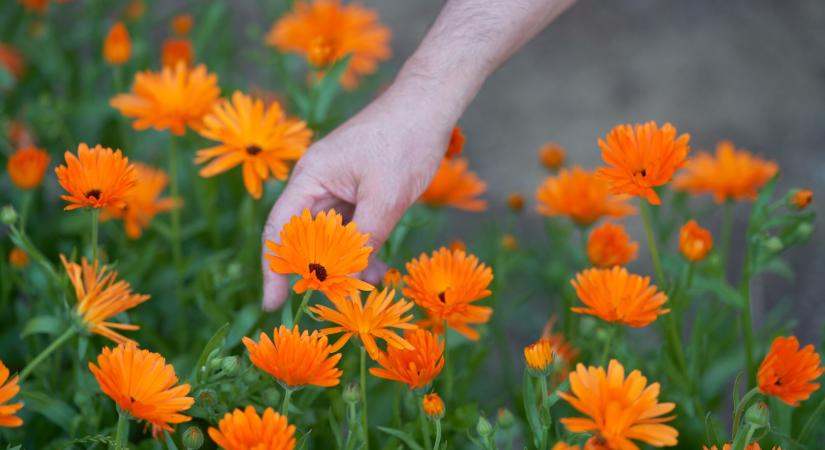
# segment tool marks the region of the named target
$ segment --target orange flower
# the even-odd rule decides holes
[[[502,247],[506,250],[513,251],[518,248],[518,242],[516,238],[511,234],[508,233],[503,235],[500,242]]]
[[[539,160],[544,167],[552,171],[556,170],[563,166],[566,158],[565,151],[561,145],[552,142],[548,142],[542,146],[542,147],[539,151]]]
[[[537,376],[545,376],[550,372],[554,358],[553,343],[548,339],[539,339],[539,340],[525,347],[523,351],[526,364],[529,370]]]
[[[358,295],[359,290],[368,291],[374,289],[371,285],[351,276],[366,269],[372,248],[365,245],[369,235],[358,232],[356,223],[351,222],[344,227],[342,216],[333,210],[327,212],[321,211],[313,219],[308,209],[305,209],[300,217],[295,216],[285,225],[280,234],[281,244],[267,240],[266,245],[274,254],[266,256],[270,263],[270,268],[273,272],[281,274],[296,274],[302,277],[292,288],[298,295],[309,289],[322,291],[331,299],[342,299],[351,295]]]
[[[233,95],[231,101],[225,100],[217,103],[203,121],[204,127],[199,131],[202,136],[222,144],[198,151],[195,163],[211,162],[200,171],[201,176],[210,177],[226,171],[242,163],[244,184],[248,192],[256,199],[261,198],[263,181],[272,178],[286,180],[289,170],[288,163],[299,159],[309,146],[312,133],[302,120],[287,117],[280,105],[275,102],[266,107],[262,100],[254,99],[236,91]]]
[[[174,430],[171,425],[190,421],[191,417],[181,414],[194,404],[194,398],[186,396],[190,390],[190,384],[177,385],[178,379],[173,366],[168,364],[160,354],[138,349],[134,342],[119,345],[112,350],[106,346],[97,359],[97,365],[90,361],[88,366],[104,393],[117,403],[119,407],[138,420],[144,420],[153,426],[170,432]]]
[[[208,73],[206,67],[202,65],[189,69],[184,63],[179,63],[174,67],[164,67],[161,72],[144,71],[137,74],[131,93],[117,95],[109,103],[125,116],[135,118],[133,129],[144,130],[151,127],[157,130],[170,129],[174,135],[183,135],[187,126],[197,129],[200,125],[203,118],[211,109],[220,94],[216,75]]]
[[[26,267],[29,262],[29,258],[27,253],[23,250],[17,247],[13,247],[9,253],[8,259],[10,264],[14,267],[21,269]]]
[[[745,450],[763,450],[758,442],[753,442],[745,446]],[[717,450],[717,445],[713,445],[709,447],[703,445],[703,450]],[[730,443],[726,443],[722,446],[722,450],[731,450],[732,447]],[[783,450],[778,446],[774,446],[771,450]]]
[[[74,287],[77,304],[77,312],[85,324],[89,331],[105,337],[119,344],[134,342],[114,330],[135,330],[140,329],[138,325],[106,321],[148,300],[151,296],[132,293],[130,285],[126,281],[117,280],[118,273],[99,266],[98,261],[91,264],[83,257],[81,264],[70,262],[61,253],[60,258],[66,270],[69,279]]]
[[[689,151],[689,134],[683,134],[677,137],[676,130],[670,123],[665,123],[660,129],[654,121],[643,124],[615,126],[604,140],[598,139],[603,161],[609,166],[600,168],[596,174],[610,183],[610,191],[615,194],[625,194],[644,197],[652,204],[656,205],[660,204],[660,198],[652,188],[668,183],[676,171],[684,165]]]
[[[265,409],[263,415],[259,416],[252,406],[247,406],[243,411],[239,409],[226,413],[219,423],[217,429],[212,427],[208,429],[209,435],[218,446],[226,450],[251,450],[255,449],[268,450],[292,450],[295,446],[295,427],[287,422],[287,417],[281,415],[270,408]]]
[[[659,315],[666,313],[671,310],[660,308],[667,300],[667,296],[662,292],[656,290],[656,286],[650,285],[650,278],[629,273],[625,268],[618,266],[608,269],[587,269],[577,274],[576,279],[571,281],[579,299],[587,306],[571,308],[574,312],[593,315],[609,322],[624,324],[633,327],[643,327],[655,321]]]
[[[305,330],[301,333],[296,325],[291,331],[281,324],[280,328],[274,330],[272,339],[265,333],[261,333],[258,343],[247,337],[243,337],[243,342],[250,354],[250,359],[255,366],[271,375],[287,388],[296,389],[308,385],[326,387],[337,386],[343,372],[336,367],[341,358],[341,354],[331,354],[334,350],[328,343],[327,338],[317,331],[309,333]]]
[[[0,66],[8,72],[15,78],[20,78],[25,70],[25,63],[22,56],[14,47],[0,43]]]
[[[179,201],[171,198],[160,198],[161,194],[168,184],[168,177],[164,171],[139,163],[134,163],[137,179],[137,184],[124,199],[125,207],[121,208],[109,207],[104,210],[101,219],[119,218],[123,220],[127,236],[135,240],[141,236],[143,228],[147,228],[156,214],[178,207]]]
[[[445,154],[445,158],[451,158],[459,156],[462,152],[466,140],[461,128],[457,126],[453,128],[447,150]]]
[[[580,450],[580,447],[577,445],[571,445],[564,442],[558,442],[550,449],[553,450]]]
[[[587,367],[578,363],[576,370],[569,375],[571,393],[559,392],[560,397],[566,401],[574,408],[589,417],[585,418],[562,418],[561,422],[572,433],[592,433],[599,444],[614,450],[638,450],[638,446],[630,440],[638,440],[657,447],[677,445],[678,430],[664,423],[672,420],[674,416],[660,417],[676,408],[674,403],[658,403],[660,387],[659,383],[653,383],[647,386],[647,379],[638,370],[634,370],[625,379],[625,369],[616,359],[610,361],[607,372],[601,367]]]
[[[691,220],[681,227],[679,235],[679,247],[680,251],[685,258],[692,262],[700,261],[706,257],[707,253],[711,250],[713,245],[711,233],[707,229],[701,228],[695,220]]]
[[[178,39],[174,38],[170,38],[163,41],[161,52],[161,59],[163,67],[169,67],[174,68],[179,62],[189,68],[194,62],[194,50],[190,40],[184,38]]]
[[[433,420],[438,420],[444,417],[445,411],[445,405],[440,396],[436,393],[432,393],[426,394],[422,397],[422,409],[427,417]]]
[[[174,17],[171,24],[171,28],[173,32],[179,35],[185,35],[189,33],[193,26],[194,22],[193,18],[191,14],[179,14]]]
[[[389,268],[385,273],[383,278],[382,285],[389,288],[396,289],[400,289],[402,286],[402,277],[401,273],[398,269],[394,268]]]
[[[519,212],[523,209],[525,200],[524,201],[524,196],[520,193],[512,193],[508,196],[507,201],[508,205],[513,212]]]
[[[776,175],[778,168],[777,164],[772,161],[762,159],[743,149],[737,150],[731,141],[720,141],[717,145],[715,157],[706,152],[699,152],[697,156],[688,162],[683,173],[674,182],[674,188],[696,194],[713,194],[716,203],[722,203],[729,200],[751,200],[755,199],[760,188]]]
[[[404,295],[414,300],[429,315],[424,324],[432,326],[438,332],[443,331],[443,322],[471,340],[477,340],[480,335],[468,325],[486,323],[493,312],[492,308],[474,305],[473,303],[490,295],[489,285],[493,278],[492,270],[478,260],[475,256],[466,254],[463,250],[449,250],[443,247],[430,255],[421,254],[417,260],[412,260],[406,264],[407,275],[403,276],[406,286],[403,291]]]
[[[327,335],[345,333],[332,347],[332,351],[338,351],[352,336],[357,336],[369,354],[374,357],[379,350],[375,339],[384,339],[389,346],[400,348],[411,349],[411,345],[391,328],[402,330],[415,329],[415,325],[409,322],[413,319],[412,314],[407,314],[414,304],[401,299],[394,303],[395,291],[386,289],[380,291],[374,290],[370,292],[364,306],[359,293],[351,297],[332,300],[335,309],[322,305],[318,305],[308,308],[319,318],[337,325],[333,327],[328,327],[321,330],[322,334]]]
[[[49,0],[19,0],[23,7],[25,9],[32,12],[36,12],[40,14],[44,14],[47,10],[49,5]]]
[[[449,245],[449,249],[452,251],[460,250],[466,252],[466,243],[462,240],[458,239],[454,239],[456,240],[451,241]]]
[[[134,20],[141,18],[145,13],[145,4],[143,0],[132,0],[127,6],[123,14],[128,18]]]
[[[460,158],[444,158],[441,164],[430,184],[420,197],[419,201],[429,206],[438,207],[449,206],[459,209],[476,212],[486,210],[488,204],[482,199],[476,198],[486,191],[486,183],[478,178],[476,173],[469,170],[467,160]]]
[[[542,334],[542,339],[547,340],[551,343],[552,349],[556,359],[560,360],[567,368],[575,361],[578,356],[578,351],[566,339],[563,333],[553,333],[553,327],[558,317],[554,315],[548,320],[543,329]]]
[[[10,371],[2,361],[0,361],[0,427],[20,427],[23,423],[22,419],[14,415],[23,408],[23,402],[11,403],[6,403],[16,396],[20,389],[18,382],[18,375],[9,379]]]
[[[405,332],[404,338],[412,345],[413,349],[402,349],[391,346],[388,347],[387,352],[379,352],[376,359],[381,368],[370,368],[370,373],[377,377],[395,381],[406,384],[410,389],[419,390],[427,387],[443,369],[444,363],[443,353],[444,349],[444,343],[440,342],[437,335],[422,329],[416,329]]]
[[[798,189],[793,191],[790,197],[790,202],[792,206],[799,210],[802,210],[806,208],[812,203],[813,199],[813,192],[807,189]]]
[[[799,402],[806,400],[821,386],[814,382],[825,372],[825,368],[820,367],[820,356],[810,344],[800,349],[798,340],[795,336],[785,337],[776,337],[769,351],[760,365],[757,376],[759,389],[764,394],[774,396],[792,406],[799,406]]]
[[[50,162],[50,155],[45,151],[35,147],[27,147],[18,150],[10,156],[7,162],[7,171],[12,182],[16,186],[21,189],[27,190],[36,188],[40,185]]]
[[[627,203],[626,196],[615,196],[609,193],[607,183],[595,176],[593,172],[586,171],[576,165],[572,169],[562,169],[557,175],[546,178],[538,188],[536,192],[536,198],[538,202],[537,212],[546,216],[555,216],[562,215],[568,217],[580,226],[588,226],[603,217],[622,217],[635,212],[634,208]]]
[[[378,61],[389,59],[391,52],[389,46],[390,31],[378,22],[378,15],[373,11],[357,4],[341,5],[339,0],[296,1],[295,10],[283,16],[275,23],[266,38],[266,42],[284,52],[302,53],[310,62],[319,67],[326,67],[348,55],[352,55],[347,68],[341,78],[341,84],[348,89],[356,87],[360,76],[375,73]]]
[[[103,57],[106,62],[113,65],[121,65],[127,62],[131,55],[131,40],[127,29],[122,22],[116,22],[109,31],[104,41],[103,50]]]
[[[101,208],[113,207],[120,208],[125,207],[125,199],[137,183],[137,177],[134,165],[129,163],[128,158],[124,157],[119,149],[114,151],[110,148],[105,148],[98,145],[90,149],[84,142],[78,145],[78,156],[65,152],[66,165],[60,165],[55,169],[60,185],[69,193],[60,197],[70,204],[63,209],[70,210],[84,207]]]
[[[638,244],[630,239],[623,226],[617,224],[605,223],[592,231],[587,242],[587,255],[590,261],[594,266],[601,267],[608,267],[625,265],[636,258],[636,254],[638,249]]]

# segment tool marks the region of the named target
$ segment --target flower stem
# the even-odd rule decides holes
[[[114,450],[118,450],[125,449],[128,441],[129,427],[129,417],[127,413],[118,408],[118,420],[116,428],[115,441]]]
[[[661,290],[667,292],[667,281],[664,274],[658,250],[650,216],[649,206],[645,200],[640,201],[641,207],[642,217],[645,229],[646,237],[654,266],[658,283]]]
[[[442,431],[441,426],[441,422],[439,418],[435,422],[435,442],[433,448],[433,450],[439,450],[441,438]]]
[[[745,343],[745,368],[748,379],[748,387],[752,389],[755,385],[755,377],[753,372],[754,366],[754,343],[752,319],[752,309],[750,295],[750,276],[746,272],[743,276],[740,287],[740,293],[744,303],[742,309],[740,322]],[[747,267],[743,270],[748,271]]]
[[[724,271],[727,266],[726,265],[731,237],[733,220],[732,207],[732,202],[728,199],[724,204],[723,209],[723,213],[721,233],[719,253],[720,255],[722,270]]]
[[[752,440],[757,428],[750,424],[746,424],[746,425],[742,433],[735,435],[732,447],[732,450],[744,450]]]
[[[22,371],[19,377],[19,381],[22,382],[27,378],[36,367],[52,353],[59,348],[70,338],[75,335],[78,329],[74,326],[70,326],[65,332],[56,339],[45,349],[34,358]]]
[[[294,318],[294,324],[296,325],[300,324],[300,320],[307,307],[309,300],[312,296],[313,290],[308,289],[304,295],[297,311]],[[291,305],[287,305],[287,306],[291,308]]]
[[[176,268],[177,276],[177,282],[179,289],[181,284],[182,262],[181,232],[180,217],[180,207],[175,207],[170,210],[171,220],[171,232],[173,260]],[[178,201],[179,197],[178,164],[178,154],[175,136],[171,136],[169,144],[169,169],[170,193],[174,201]]]
[[[599,360],[602,367],[607,365],[611,347],[614,336],[616,332],[616,328],[612,326],[608,325],[607,335],[601,356]]]
[[[417,400],[419,407],[419,412],[418,417],[419,423],[424,441],[423,443],[426,449],[431,445],[432,441],[433,443],[430,430],[425,411],[424,410],[422,400],[422,396],[418,396]]]
[[[364,442],[364,449],[369,450],[369,439],[368,416],[366,381],[366,348],[362,345],[360,349],[360,384],[361,398],[362,426]]]
[[[92,263],[96,262],[98,258],[98,238],[99,220],[99,216],[100,210],[96,208],[91,209],[91,236],[90,240],[91,250],[91,255]]]
[[[447,319],[446,318],[443,322],[444,351],[444,361],[445,383],[445,397],[448,401],[452,397],[453,377],[451,359],[449,356],[448,337],[448,332],[449,332]]]
[[[281,413],[284,417],[288,417],[288,412],[292,393],[292,389],[286,388],[285,389],[284,397],[281,408]]]
[[[732,436],[736,437],[742,417],[752,399],[761,393],[757,388],[753,388],[744,395],[741,399],[735,410],[733,418],[732,429]]]

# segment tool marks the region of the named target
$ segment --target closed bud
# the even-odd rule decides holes
[[[745,422],[753,427],[762,428],[769,426],[770,416],[770,412],[767,404],[760,401],[750,406],[745,413]]]
[[[217,395],[215,391],[211,389],[203,389],[198,392],[197,397],[197,401],[204,406],[214,406],[217,402]]]
[[[354,382],[350,382],[344,387],[343,391],[342,398],[346,403],[351,404],[357,404],[360,400],[360,393],[358,385]]]
[[[813,225],[808,222],[801,222],[797,227],[795,232],[796,236],[800,241],[804,241],[808,239],[811,235],[813,231]]]
[[[5,205],[0,211],[0,222],[6,225],[14,225],[17,221],[18,215],[15,209],[12,205]]]
[[[512,413],[508,409],[504,408],[499,408],[497,416],[497,422],[500,427],[505,430],[511,428],[515,423],[515,419]]]
[[[476,430],[479,436],[486,438],[491,437],[494,431],[492,426],[488,420],[484,416],[480,416],[476,425]]]
[[[773,253],[777,253],[783,250],[784,246],[781,239],[775,236],[773,236],[763,241],[763,247],[768,251]]]
[[[202,432],[199,427],[195,426],[191,426],[185,430],[182,436],[182,442],[184,446],[187,450],[196,450],[201,448],[204,442],[204,436]]]
[[[240,367],[240,362],[238,356],[229,356],[222,359],[221,364],[221,369],[225,374],[231,375],[237,372]]]

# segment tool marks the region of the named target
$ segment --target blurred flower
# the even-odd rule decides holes
[[[309,308],[318,318],[339,326],[325,327],[320,332],[325,335],[344,333],[332,347],[332,351],[339,351],[351,337],[356,336],[361,342],[371,357],[375,357],[379,350],[375,339],[382,339],[386,341],[387,345],[400,348],[411,349],[411,345],[392,329],[404,330],[417,328],[414,324],[410,323],[414,316],[408,312],[413,308],[413,303],[401,299],[394,301],[395,291],[385,288],[381,291],[374,290],[369,293],[365,305],[358,293],[350,297],[331,300],[336,309],[330,308],[324,305],[316,305]]]
[[[296,274],[302,277],[293,285],[293,290],[299,294],[304,293],[307,289],[318,290],[325,293],[331,299],[343,299],[351,295],[357,295],[360,290],[367,291],[375,289],[370,285],[350,275],[366,269],[368,262],[368,258],[373,249],[365,245],[369,235],[358,232],[357,224],[353,222],[343,225],[343,217],[334,210],[318,212],[314,219],[308,209],[304,209],[301,216],[293,216],[280,232],[280,244],[267,240],[266,245],[273,254],[266,254],[272,271],[281,274]]]
[[[580,450],[580,447],[577,445],[571,445],[564,442],[558,442],[550,449],[553,450]]]
[[[624,217],[636,211],[628,202],[626,196],[617,196],[609,193],[607,183],[595,176],[593,172],[586,171],[575,165],[570,169],[562,169],[557,175],[546,178],[538,188],[536,192],[536,198],[538,202],[537,212],[546,216],[566,216],[580,226],[588,226],[603,217]]]
[[[563,166],[566,158],[565,150],[560,144],[549,142],[544,144],[539,151],[539,160],[543,166],[549,170],[553,171],[557,170]]]
[[[22,55],[12,46],[0,43],[0,66],[8,72],[15,78],[20,78],[25,70],[25,63]]]
[[[460,158],[444,158],[441,164],[430,184],[420,197],[418,202],[435,207],[441,207],[448,206],[463,210],[476,212],[486,210],[487,204],[485,200],[477,198],[486,191],[487,184],[479,178],[476,173],[469,170],[467,160]]]
[[[203,117],[212,110],[212,106],[220,94],[216,75],[208,73],[206,67],[202,65],[189,69],[184,63],[179,63],[174,67],[165,67],[159,72],[144,71],[136,74],[132,92],[118,95],[111,99],[110,104],[125,116],[135,118],[133,129],[144,130],[151,127],[157,130],[169,129],[174,135],[183,135],[187,126],[197,129],[201,124]]]
[[[132,239],[136,239],[140,237],[144,228],[148,227],[155,215],[179,206],[180,200],[171,198],[161,198],[161,194],[168,184],[168,176],[163,170],[139,163],[134,164],[137,182],[135,186],[124,198],[125,206],[121,208],[115,207],[106,207],[101,216],[102,220],[118,218],[123,220],[127,236]]]
[[[795,336],[785,337],[780,336],[775,338],[768,353],[759,367],[757,376],[759,390],[766,395],[773,396],[794,407],[799,406],[799,402],[806,400],[821,386],[814,382],[825,372],[825,368],[820,366],[820,356],[810,344],[800,349],[798,340]]]
[[[301,333],[296,325],[291,331],[283,325],[273,331],[272,339],[265,333],[261,333],[258,343],[247,337],[243,337],[243,342],[250,354],[250,359],[255,366],[271,375],[287,388],[294,389],[309,385],[324,387],[335,386],[339,384],[342,373],[336,366],[341,358],[341,354],[332,354],[333,349],[328,343],[327,338],[317,331],[310,333],[305,330]]]
[[[548,339],[539,339],[539,340],[523,348],[524,357],[527,367],[531,373],[537,376],[542,376],[546,377],[551,371],[554,358],[553,347],[553,343]]]
[[[583,418],[562,418],[561,422],[572,433],[592,433],[597,442],[608,449],[638,449],[629,439],[639,440],[656,447],[677,445],[678,432],[676,429],[663,423],[673,420],[674,416],[660,417],[676,408],[674,403],[658,403],[660,388],[659,383],[653,383],[647,386],[647,379],[637,370],[632,371],[626,378],[623,366],[615,359],[610,361],[607,371],[601,367],[586,367],[582,363],[569,375],[571,393],[559,392],[560,397],[566,401],[574,408],[589,417]]]
[[[298,160],[305,152],[310,143],[312,133],[302,120],[287,117],[280,105],[275,102],[266,107],[262,100],[252,98],[236,91],[232,96],[231,101],[225,100],[216,103],[211,112],[203,118],[203,128],[198,131],[203,137],[220,142],[220,144],[197,152],[196,163],[211,162],[200,170],[200,176],[210,177],[226,171],[238,165],[242,165],[243,178],[246,189],[254,198],[259,199],[262,194],[262,183],[271,178],[286,180],[290,169],[288,163]]]
[[[449,245],[449,249],[450,251],[454,251],[458,250],[467,252],[466,251],[466,244],[463,240],[458,239],[452,240]]]
[[[713,242],[711,234],[707,229],[701,228],[695,220],[691,220],[681,227],[679,234],[679,250],[686,259],[692,262],[702,261],[713,246]]]
[[[352,55],[347,68],[341,78],[341,84],[348,89],[356,87],[360,76],[375,73],[378,61],[388,59],[391,53],[389,45],[390,31],[378,22],[378,15],[373,11],[357,4],[341,5],[340,0],[297,1],[293,11],[283,16],[274,24],[266,37],[266,42],[284,52],[300,53],[318,67],[325,67],[334,63],[347,55]]]
[[[140,329],[138,325],[106,321],[148,300],[151,296],[132,293],[130,285],[125,281],[117,279],[118,273],[114,271],[109,271],[105,266],[101,267],[97,261],[90,264],[84,257],[79,264],[68,261],[61,253],[60,258],[65,268],[69,279],[73,285],[77,302],[77,312],[89,331],[105,337],[119,344],[134,342],[114,330],[135,330]]]
[[[19,121],[15,120],[8,121],[7,137],[10,144],[13,148],[30,147],[34,146],[34,137],[30,129],[26,125]],[[2,49],[0,49],[0,53],[2,53]],[[1,55],[0,59],[2,59]]]
[[[813,191],[806,189],[799,189],[792,191],[789,200],[790,204],[795,208],[799,210],[803,210],[809,206],[813,200]]]
[[[615,194],[625,194],[644,197],[652,204],[656,205],[660,204],[660,199],[653,188],[668,183],[676,171],[684,165],[689,151],[688,141],[690,137],[687,133],[676,137],[677,130],[669,123],[665,123],[660,129],[655,122],[651,121],[643,124],[629,125],[618,125],[603,139],[598,139],[603,161],[609,166],[600,168],[596,175],[610,183],[610,191]]]
[[[506,250],[513,251],[518,248],[518,242],[516,238],[512,234],[508,233],[503,235],[500,242],[502,247]]]
[[[8,159],[6,169],[13,184],[20,189],[27,190],[36,188],[40,185],[50,162],[50,155],[45,151],[35,147],[27,147],[16,150]]]
[[[426,330],[416,329],[405,332],[404,337],[412,345],[413,349],[402,349],[389,346],[386,352],[379,352],[376,359],[381,368],[370,368],[370,373],[377,377],[395,381],[408,385],[410,389],[417,390],[427,387],[443,369],[444,363],[443,353],[444,349],[444,343],[439,341],[438,336]]]
[[[747,445],[746,445],[744,450],[763,450],[758,442],[753,442]],[[709,447],[703,445],[703,450],[717,450],[717,445],[713,445]],[[731,450],[732,447],[730,443],[726,443],[722,446],[722,450]],[[774,446],[771,450],[783,450],[778,446]]]
[[[594,266],[601,267],[623,266],[632,261],[635,260],[639,244],[633,241],[622,226],[618,224],[609,223],[605,223],[591,231],[588,241],[586,250],[588,258]]]
[[[402,276],[400,271],[396,268],[390,268],[385,272],[382,283],[384,287],[394,289],[400,289],[402,286]]]
[[[188,67],[191,67],[194,61],[194,49],[190,40],[183,38],[171,38],[164,40],[162,45],[161,54],[162,66],[173,68],[179,63],[181,63]]]
[[[562,362],[566,368],[564,372],[566,376],[566,371],[578,357],[578,350],[568,342],[563,333],[560,332],[556,333],[553,332],[553,327],[557,319],[557,315],[553,315],[546,323],[542,331],[542,339],[549,341],[556,359]]]
[[[113,65],[121,65],[127,62],[131,55],[131,40],[128,31],[123,22],[116,22],[108,32],[104,41],[103,50],[103,57],[106,62]]]
[[[625,268],[618,266],[608,269],[587,269],[577,274],[575,279],[571,281],[578,297],[586,307],[575,307],[570,309],[574,312],[593,315],[609,322],[624,324],[633,327],[643,327],[655,321],[657,317],[671,310],[660,308],[667,300],[666,294],[656,290],[656,287],[650,284],[650,278],[629,273]]]
[[[263,415],[259,415],[252,406],[247,406],[243,411],[237,408],[231,412],[227,412],[218,424],[218,428],[209,427],[208,431],[210,438],[221,448],[227,450],[251,450],[255,449],[268,450],[292,450],[295,446],[295,427],[287,422],[287,417],[281,415],[268,406],[264,411]]]
[[[407,275],[403,278],[406,286],[403,291],[404,295],[414,300],[426,313],[428,317],[424,322],[438,332],[446,332],[443,328],[443,322],[471,340],[478,340],[479,333],[468,325],[486,323],[493,312],[492,308],[474,305],[473,303],[490,295],[489,286],[493,278],[492,270],[475,257],[460,250],[451,251],[443,247],[429,255],[423,254],[406,264]]]
[[[427,417],[433,420],[440,420],[445,415],[445,405],[440,396],[436,393],[431,393],[423,395],[422,399],[422,409]]]
[[[523,194],[519,193],[511,193],[507,199],[507,203],[510,209],[514,212],[520,212],[524,207],[524,202],[525,202]]]
[[[445,154],[445,158],[452,158],[461,155],[466,140],[461,128],[457,126],[453,128],[447,150]]]
[[[700,152],[692,159],[688,161],[684,171],[674,182],[674,188],[696,194],[713,194],[716,203],[722,203],[729,200],[752,200],[756,198],[759,189],[775,176],[778,171],[778,165],[772,161],[767,161],[756,156],[743,149],[737,150],[731,141],[720,141],[717,145],[715,157],[706,152]]]
[[[40,14],[44,14],[47,10],[49,5],[49,0],[17,0],[22,4],[23,8],[31,12],[35,12]]]
[[[171,28],[173,32],[179,35],[183,36],[188,34],[192,28],[194,23],[194,20],[191,14],[185,13],[183,14],[175,15],[171,23]]]
[[[138,420],[144,420],[153,426],[170,432],[174,431],[171,425],[190,421],[191,417],[181,414],[194,404],[194,398],[186,396],[190,390],[190,384],[175,385],[179,382],[173,366],[167,363],[160,354],[138,349],[136,343],[131,342],[119,345],[113,349],[105,347],[97,359],[97,365],[90,361],[88,367],[97,380],[102,391],[114,401],[123,410]]]
[[[136,169],[120,151],[98,145],[90,149],[84,142],[78,145],[78,156],[67,151],[64,155],[66,163],[55,168],[59,183],[68,194],[60,197],[70,203],[63,209],[70,210],[84,207],[99,208],[105,208],[110,207],[121,208],[125,206],[125,200],[137,183]]]
[[[126,18],[134,20],[141,18],[145,12],[145,4],[143,0],[131,0],[127,6],[124,12]]]
[[[24,407],[22,402],[12,403],[8,403],[13,397],[17,395],[20,390],[18,383],[18,375],[9,379],[10,372],[2,360],[0,362],[0,427],[19,427],[23,425],[23,420],[15,415],[15,414]]]
[[[28,265],[29,261],[29,257],[27,253],[22,249],[18,247],[13,247],[9,253],[8,259],[10,264],[14,267],[20,269],[24,268]]]

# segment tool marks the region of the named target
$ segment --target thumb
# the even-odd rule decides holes
[[[365,281],[372,284],[376,284],[381,281],[386,267],[376,256],[405,211],[405,207],[398,204],[388,204],[386,200],[368,197],[358,202],[353,215],[353,220],[357,225],[359,231],[370,234],[367,243],[373,249],[370,256],[369,267],[359,275]]]

